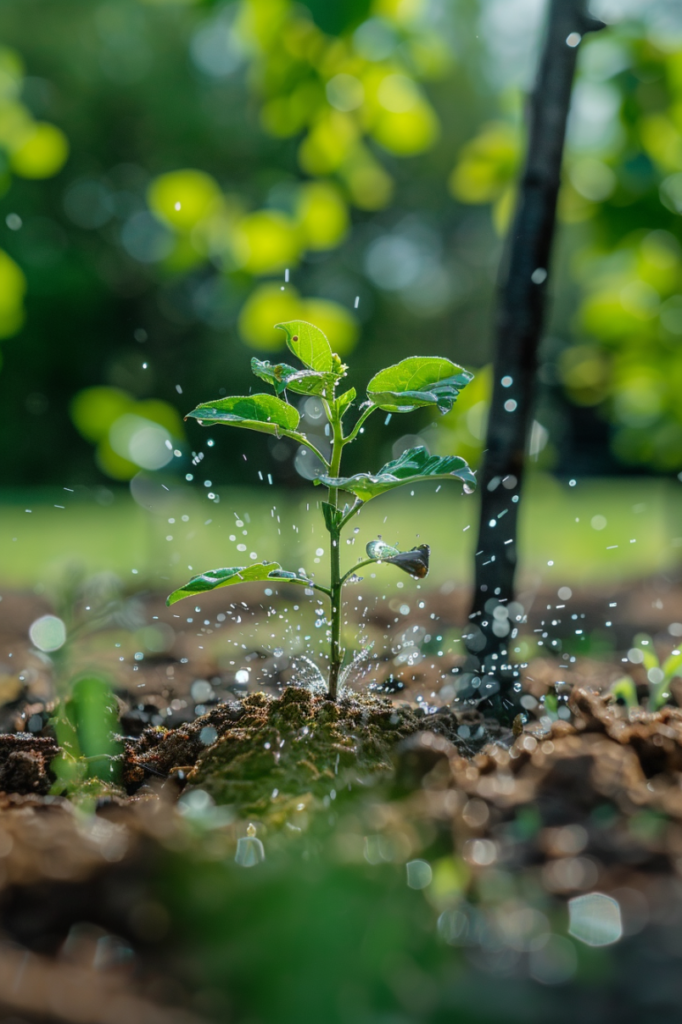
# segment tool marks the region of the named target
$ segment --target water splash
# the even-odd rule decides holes
[[[357,689],[357,684],[369,673],[370,669],[369,661],[374,659],[371,654],[375,643],[371,643],[366,647],[362,648],[353,658],[351,662],[343,669],[340,675],[339,682],[340,689],[351,688],[351,681],[353,684],[352,689]]]
[[[298,655],[292,659],[291,665],[294,670],[298,685],[302,686],[309,689],[314,693],[326,693],[328,688],[327,681],[317,664],[310,658],[305,655]]]

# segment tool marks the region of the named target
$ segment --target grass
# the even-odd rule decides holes
[[[220,488],[220,505],[195,490],[177,487],[164,494],[151,513],[121,489],[107,506],[96,503],[100,492],[83,489],[72,494],[62,491],[5,492],[0,498],[0,587],[28,588],[55,583],[69,566],[78,565],[88,573],[115,572],[133,588],[171,589],[193,573],[216,567],[248,563],[253,558],[278,560],[287,568],[326,572],[325,546],[328,542],[313,496],[275,490]],[[667,479],[581,481],[574,489],[540,473],[530,479],[522,510],[520,545],[523,585],[544,581],[553,586],[614,581],[675,569],[682,556],[682,487]],[[432,546],[431,583],[470,583],[477,522],[477,498],[461,496],[455,487],[444,487],[435,495],[433,485],[423,485],[413,493],[388,495],[369,503],[356,521],[360,531],[342,553],[344,560],[363,557],[365,543],[379,535],[404,549],[425,541]],[[395,583],[407,579],[387,566],[367,576],[366,586],[381,586],[388,573]]]

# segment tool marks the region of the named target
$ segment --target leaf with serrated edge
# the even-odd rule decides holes
[[[210,570],[204,573],[191,578],[186,584],[169,595],[165,603],[169,606],[186,597],[194,596],[215,590],[227,586],[247,582],[254,582],[278,579],[310,587],[313,583],[308,579],[283,570],[278,562],[262,562],[249,565]]]
[[[332,374],[326,374],[307,369],[297,369],[284,363],[272,364],[268,361],[262,361],[253,356],[251,360],[251,369],[254,374],[274,387],[278,396],[287,389],[297,393],[309,395],[319,395],[332,386],[334,379]]]
[[[296,431],[300,418],[298,411],[292,406],[273,395],[265,394],[257,394],[249,396],[230,396],[197,406],[188,416],[196,419],[202,424],[219,423],[277,435],[283,430],[288,431]]]
[[[437,406],[443,413],[450,410],[460,392],[474,376],[448,359],[437,357],[410,357],[377,373],[368,384],[367,393],[369,400],[383,410],[391,412],[409,412],[416,408],[426,406]]]
[[[331,372],[333,368],[332,351],[326,335],[317,327],[304,321],[296,320],[277,324],[275,327],[281,329],[285,332],[287,345],[290,349],[305,365],[313,370],[324,373]]]
[[[365,502],[381,494],[398,487],[425,481],[459,479],[472,489],[476,484],[475,475],[463,458],[452,456],[431,456],[425,446],[406,450],[399,458],[388,463],[375,475],[364,473],[348,477],[333,478],[325,475],[318,477],[314,482],[331,488],[349,491]]]

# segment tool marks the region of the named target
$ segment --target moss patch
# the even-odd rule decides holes
[[[256,693],[244,702],[245,713],[237,725],[202,756],[189,777],[190,782],[208,791],[217,802],[237,805],[254,813],[264,813],[273,802],[283,805],[289,796],[296,798],[308,793],[320,799],[358,779],[363,781],[391,768],[391,751],[396,743],[416,732],[421,722],[410,707],[396,707],[390,700],[373,697],[353,697],[334,703],[299,687],[288,687],[279,699]]]

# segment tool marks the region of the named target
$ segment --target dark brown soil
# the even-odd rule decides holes
[[[249,820],[255,820],[273,859],[312,828],[324,840],[327,861],[374,863],[375,845],[385,858],[425,858],[433,862],[436,882],[426,895],[439,912],[474,906],[479,920],[512,911],[504,887],[515,886],[514,907],[541,904],[544,915],[579,893],[599,891],[619,899],[627,935],[638,932],[649,921],[671,920],[682,901],[682,709],[665,708],[655,714],[625,709],[590,689],[575,688],[569,700],[572,721],[532,722],[517,736],[500,736],[476,752],[464,750],[457,731],[467,722],[471,732],[485,724],[476,712],[432,714],[379,697],[350,697],[336,704],[297,686],[276,697],[260,693],[217,708],[178,729],[149,728],[125,746],[124,773],[130,796],[101,802],[98,815],[83,818],[66,798],[43,795],[50,780],[47,763],[56,746],[46,739],[6,736],[0,743],[0,772],[32,795],[0,794],[0,894],[4,932],[31,949],[29,983],[15,985],[0,1005],[30,1021],[57,1020],[119,1024],[120,1020],[183,1024],[199,1020],[172,978],[172,961],[155,952],[168,927],[163,908],[148,894],[160,850],[192,850],[199,840],[209,861],[231,861]],[[202,790],[235,812],[198,839],[173,804],[182,787],[187,792]],[[99,939],[111,946],[112,935],[124,936],[139,952],[135,979],[116,969],[102,977],[91,967]],[[15,951],[0,939],[0,980],[18,970]],[[58,1013],[53,1010],[54,991],[61,993]],[[171,992],[178,1006],[167,1005]]]
[[[347,695],[335,703],[304,688],[290,685],[279,698],[256,692],[241,702],[220,705],[207,714],[175,730],[146,729],[138,740],[127,742],[124,763],[124,780],[129,789],[144,780],[147,772],[160,777],[177,776],[180,781],[207,791],[218,804],[230,804],[240,813],[284,821],[289,803],[307,799],[323,800],[331,792],[359,780],[388,774],[392,767],[392,754],[396,746],[422,729],[456,741],[458,726],[467,721],[472,732],[501,734],[495,722],[485,723],[481,714],[474,710],[457,713],[447,710],[428,716],[407,704],[395,704],[386,697]]]
[[[569,701],[574,721],[555,721],[546,730],[538,723],[527,727],[508,749],[492,743],[470,759],[455,749],[423,732],[398,753],[398,774],[408,772],[411,791],[406,799],[406,814],[446,826],[453,836],[454,848],[477,874],[497,863],[516,870],[526,869],[539,876],[543,889],[564,896],[598,888],[605,892],[626,884],[639,889],[661,876],[682,876],[682,709],[667,707],[655,713],[619,707],[610,697],[580,688],[574,690]]]

